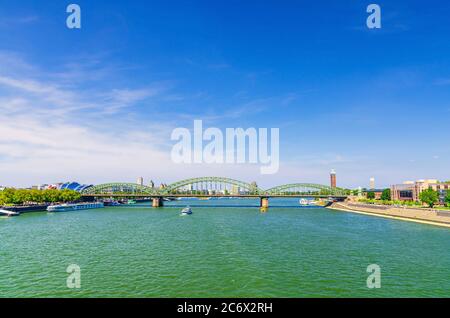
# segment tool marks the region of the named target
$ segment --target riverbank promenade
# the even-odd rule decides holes
[[[344,202],[334,202],[329,208],[331,209],[357,213],[401,220],[421,223],[446,227],[450,228],[450,211],[442,211],[434,209],[418,208],[401,207],[377,205],[360,203]]]

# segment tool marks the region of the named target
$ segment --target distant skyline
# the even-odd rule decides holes
[[[264,188],[291,182],[310,182],[328,184],[331,168],[336,170],[338,187],[369,187],[370,177],[375,178],[377,188],[409,180],[432,179],[450,180],[450,148],[445,144],[450,135],[450,43],[448,39],[450,32],[450,3],[439,1],[235,1],[50,1],[24,0],[19,2],[0,0],[0,185],[15,186],[71,181],[94,184],[115,181],[134,182],[142,175],[146,184],[151,179],[160,184],[197,176],[223,176],[246,181],[256,181]],[[280,128],[280,169],[276,175],[260,175],[259,165],[177,165],[170,161],[171,131],[178,127],[193,128],[194,119],[202,119],[206,127]],[[370,31],[366,26],[366,6],[375,2],[382,7],[382,29]],[[82,30],[71,30],[65,26],[68,3],[78,3],[82,10]]]

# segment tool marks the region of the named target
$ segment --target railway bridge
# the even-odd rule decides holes
[[[249,183],[233,179],[221,177],[198,177],[183,180],[158,188],[131,183],[110,183],[97,185],[87,188],[82,191],[83,198],[106,199],[131,199],[136,198],[152,200],[152,207],[159,207],[163,205],[163,198],[203,198],[212,197],[259,198],[261,208],[269,208],[269,199],[278,197],[313,198],[331,200],[344,200],[348,195],[348,191],[341,188],[335,188],[324,185],[309,183],[294,183],[277,186],[269,189],[261,189],[255,182]]]

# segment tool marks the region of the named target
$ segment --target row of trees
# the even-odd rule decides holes
[[[419,196],[419,201],[420,199],[421,204],[425,204],[431,208],[440,202],[440,193],[432,189],[428,189],[421,192]],[[414,205],[418,204],[415,202],[407,202],[409,201],[401,202],[402,201],[395,202],[391,201],[391,194],[390,189],[385,189],[382,194],[380,199],[382,203],[387,204],[391,204]],[[376,202],[375,197],[375,192],[367,192],[367,201],[375,203]],[[450,208],[450,191],[447,191],[446,195],[444,199],[444,203]]]
[[[81,196],[78,192],[71,190],[66,189],[62,190],[51,189],[45,190],[35,190],[21,189],[7,188],[0,192],[0,205],[12,205],[35,204],[45,203],[68,202],[72,202],[80,200]]]
[[[360,202],[371,204],[375,204],[382,205],[390,206],[394,205],[399,206],[418,207],[422,207],[424,205],[420,202],[412,201],[391,200],[380,200],[363,198],[358,200]]]
[[[419,196],[420,201],[426,204],[431,208],[433,208],[440,200],[440,196],[439,192],[432,189],[428,189],[423,191],[422,191]],[[446,195],[444,199],[444,203],[445,203],[447,207],[450,207],[450,191],[447,191]]]
[[[391,199],[391,190],[388,188],[384,190],[383,191],[380,199],[383,201],[390,201]],[[367,192],[367,198],[370,199],[375,199],[375,192]]]

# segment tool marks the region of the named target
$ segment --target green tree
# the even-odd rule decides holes
[[[59,195],[61,201],[66,202],[73,202],[78,200],[82,197],[81,196],[78,192],[72,190],[64,189],[66,190],[62,190]]]
[[[446,203],[447,207],[450,207],[450,191],[448,191],[447,190],[446,195],[444,199],[445,203]]]
[[[391,191],[388,187],[388,189],[384,189],[381,196],[381,200],[387,201],[391,200]]]
[[[6,199],[5,190],[1,191],[0,192],[0,206],[5,205],[6,203]]]
[[[439,201],[439,193],[430,188],[431,189],[424,190],[424,191],[420,193],[419,198],[421,202],[426,204],[431,208],[433,208],[435,204]]]
[[[24,204],[26,202],[30,199],[30,197],[28,193],[28,190],[20,189],[19,190],[15,190],[13,196],[13,204],[20,205]]]
[[[367,198],[370,199],[375,199],[375,193],[373,192],[367,192]]]
[[[0,205],[20,205],[32,203],[46,203],[53,202],[51,203],[62,202],[72,202],[80,200],[81,194],[75,191],[71,190],[57,190],[53,189],[45,190],[36,190],[7,188],[0,192]]]
[[[50,189],[48,190],[43,190],[47,192],[46,194],[48,199],[48,202],[57,203],[55,202],[65,201],[61,199],[61,191],[59,191],[54,189]]]
[[[2,190],[1,202],[2,200],[2,205],[9,205],[14,204],[14,201],[15,189],[9,188]]]

